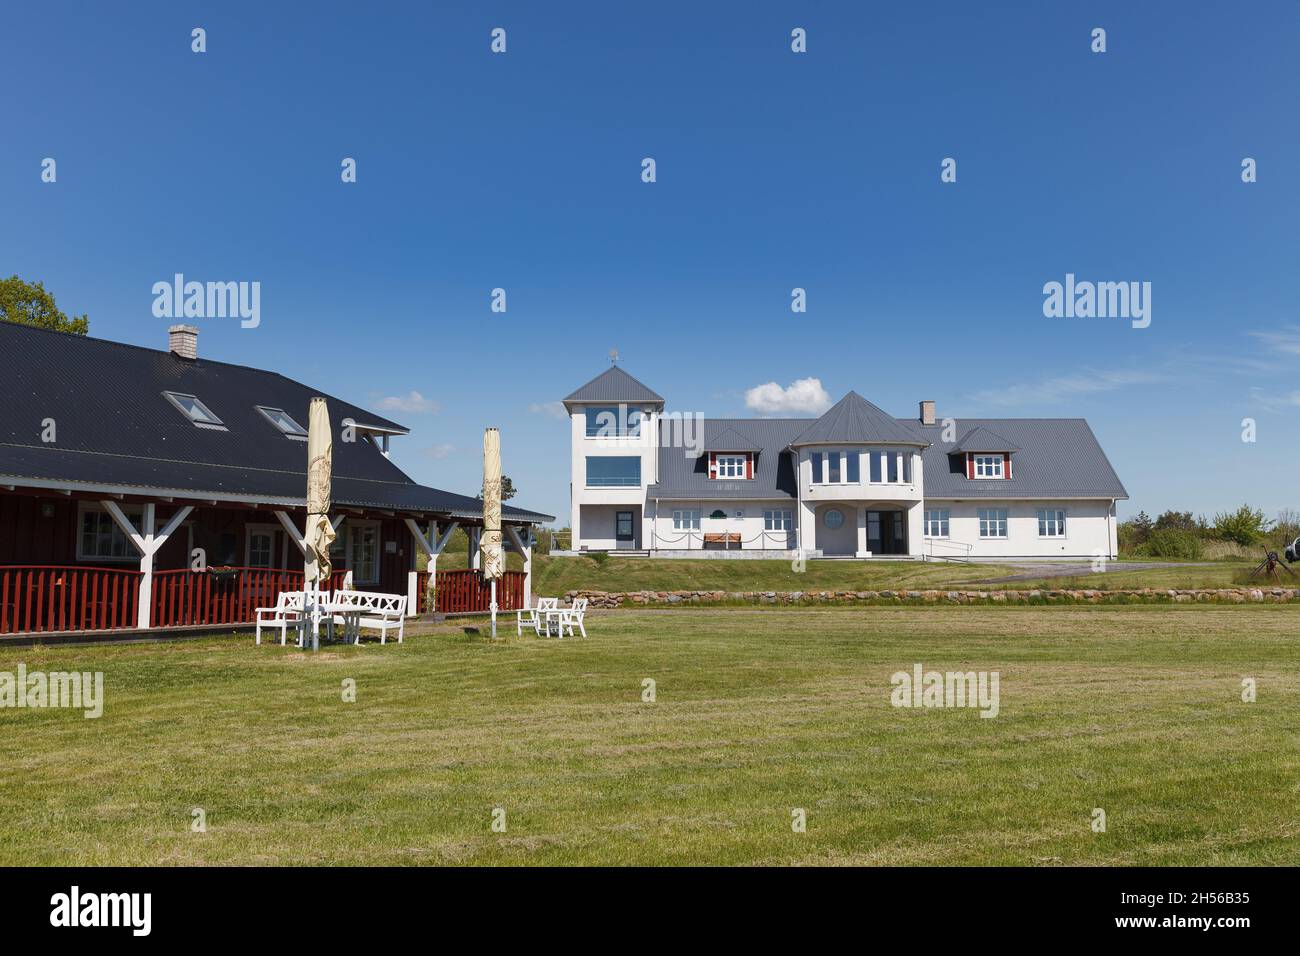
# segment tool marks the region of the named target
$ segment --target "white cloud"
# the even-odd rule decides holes
[[[747,390],[745,394],[746,407],[763,415],[778,417],[786,415],[807,414],[819,415],[832,405],[830,397],[818,378],[806,378],[793,381],[788,387],[783,388],[774,381],[759,385]]]
[[[535,414],[543,414],[558,419],[568,419],[568,413],[562,402],[557,400],[543,403],[533,403],[529,405],[529,412]]]
[[[427,448],[423,449],[423,453],[435,459],[441,460],[446,458],[455,452],[455,447],[448,443],[441,443]]]
[[[971,397],[975,402],[998,407],[1012,407],[1053,404],[1073,396],[1114,391],[1131,386],[1159,384],[1174,380],[1167,373],[1152,371],[1102,371],[1088,370],[1081,373],[1044,379],[1033,383],[1007,385],[999,388],[982,390],[972,393]]]
[[[408,414],[435,413],[440,410],[440,403],[426,398],[416,390],[412,390],[404,396],[391,396],[378,399],[374,406],[377,410],[403,412]]]
[[[1247,334],[1261,341],[1273,351],[1294,355],[1300,355],[1300,326],[1292,325],[1284,325],[1281,331],[1269,331],[1265,332],[1253,331]]]

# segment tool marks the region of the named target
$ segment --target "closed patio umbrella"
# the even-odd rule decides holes
[[[307,509],[305,569],[305,586],[308,592],[319,592],[322,582],[328,582],[331,573],[330,548],[337,535],[328,517],[331,505],[332,437],[327,406],[325,398],[315,397],[310,402],[308,430]],[[313,649],[318,649],[319,643],[318,631],[313,626]]]
[[[483,576],[491,582],[491,611],[492,637],[496,638],[497,592],[497,581],[504,569],[501,524],[501,477],[500,438],[498,429],[488,427],[485,431],[483,446],[484,479],[483,484],[483,535],[481,547],[481,564]]]

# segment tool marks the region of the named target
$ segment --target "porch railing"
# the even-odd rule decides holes
[[[41,632],[72,630],[106,630],[136,627],[137,623],[137,605],[141,575],[141,571],[115,568],[38,566],[2,566],[0,570],[0,633]]]
[[[490,611],[491,582],[483,581],[477,572],[472,569],[437,571],[437,610],[444,613]],[[507,570],[498,582],[498,610],[511,610],[523,607],[524,572]],[[428,572],[418,572],[417,578],[419,613],[427,613],[427,593]]]
[[[150,622],[152,627],[237,624],[252,623],[257,608],[274,606],[280,592],[303,590],[304,571],[239,567],[195,571],[188,569],[155,572],[153,576]],[[328,585],[329,590],[341,589],[346,571],[332,572]]]

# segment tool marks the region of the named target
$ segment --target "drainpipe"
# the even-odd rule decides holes
[[[798,529],[796,542],[799,553],[803,555],[804,527],[802,508],[802,471],[798,453],[788,444],[787,449],[795,453],[795,467],[797,500],[796,511],[798,523]]]

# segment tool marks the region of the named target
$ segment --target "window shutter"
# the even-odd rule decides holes
[[[752,452],[746,455],[745,474],[745,479],[751,479],[755,476],[753,474],[754,462]]]
[[[967,479],[974,479],[975,475],[974,468],[974,454],[969,452],[966,455],[966,461]]]
[[[708,470],[708,477],[711,479],[716,479],[717,473],[717,462],[715,453],[709,453]]]
[[[1004,468],[1005,478],[1010,480],[1012,476],[1011,467],[1011,457],[1010,453],[1003,453],[1004,461]]]

